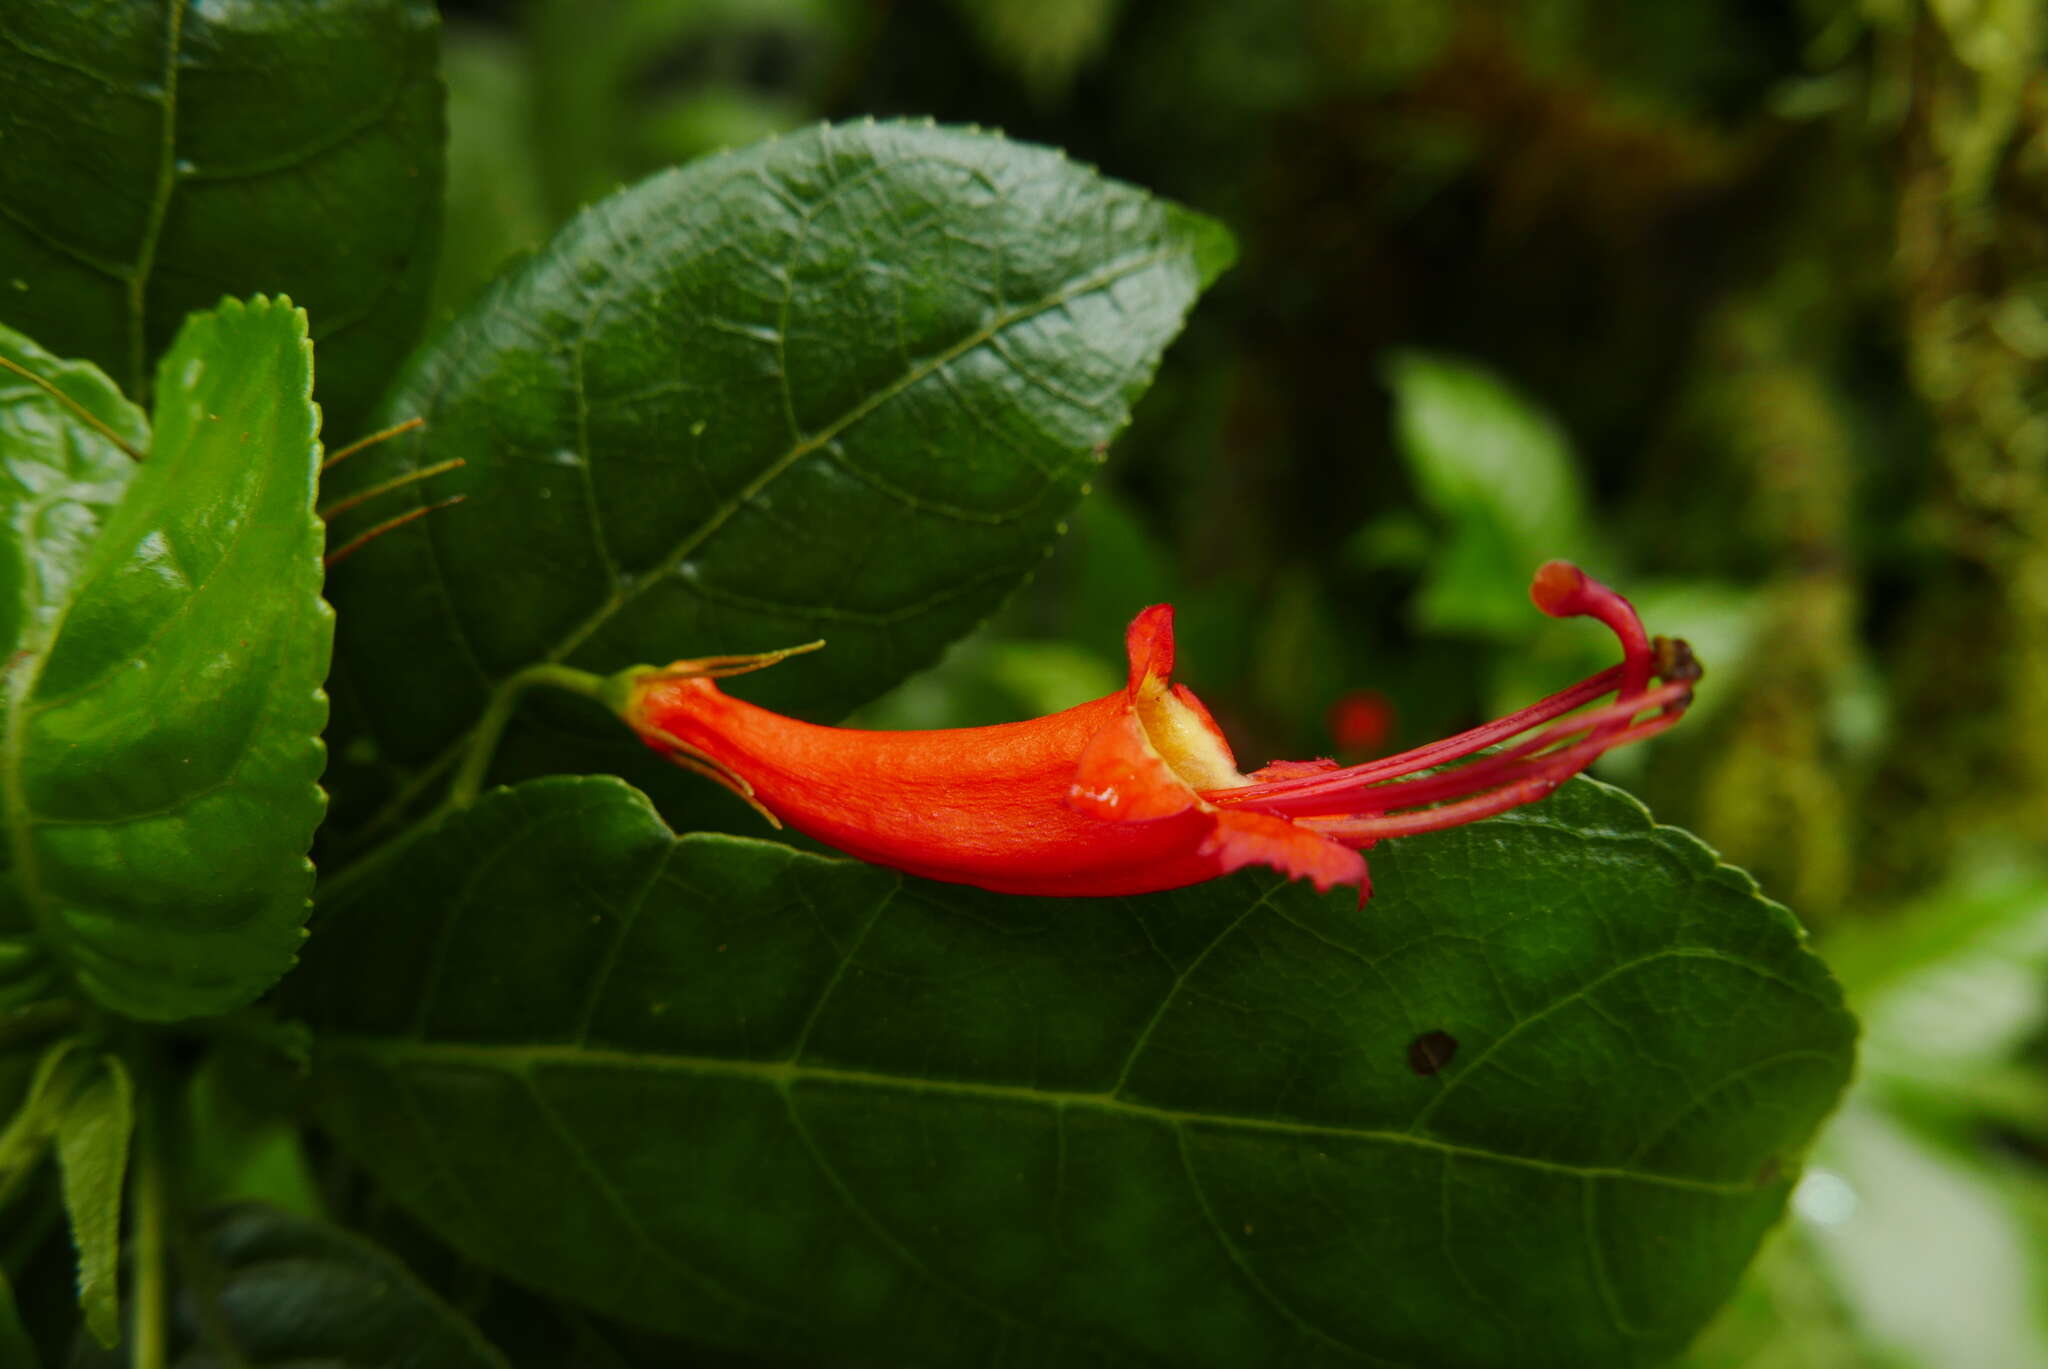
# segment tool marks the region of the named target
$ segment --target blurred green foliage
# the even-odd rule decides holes
[[[443,314],[580,204],[656,166],[823,117],[925,113],[1049,143],[1230,221],[1242,262],[1198,313],[1065,541],[1028,590],[936,670],[866,710],[872,726],[938,726],[998,720],[1078,702],[1115,681],[1121,627],[1141,604],[1171,599],[1181,611],[1183,673],[1245,744],[1243,760],[1334,750],[1330,708],[1359,687],[1392,701],[1397,750],[1564,683],[1601,661],[1598,631],[1541,619],[1523,593],[1536,561],[1573,555],[1632,594],[1654,631],[1691,638],[1709,671],[1687,726],[1605,770],[1748,867],[1817,929],[1873,1024],[1868,1075],[1786,1232],[1693,1359],[1703,1369],[2048,1363],[2048,1010],[2041,949],[2048,927],[2048,249],[2048,11],[2035,0],[1373,0],[536,0],[452,8],[449,242],[435,299]]]

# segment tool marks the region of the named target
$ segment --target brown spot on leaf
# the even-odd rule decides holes
[[[1780,1157],[1773,1155],[1766,1158],[1755,1176],[1755,1185],[1759,1187],[1769,1186],[1778,1180],[1782,1173],[1782,1165]]]
[[[1434,1075],[1451,1062],[1458,1048],[1458,1040],[1445,1031],[1436,1030],[1419,1035],[1410,1042],[1407,1052],[1408,1064],[1415,1073],[1422,1076]]]

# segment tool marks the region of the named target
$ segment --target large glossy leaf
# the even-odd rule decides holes
[[[410,767],[449,757],[510,673],[541,660],[603,668],[830,639],[813,669],[754,677],[745,689],[788,710],[835,716],[931,661],[1038,564],[1202,285],[1228,260],[1229,240],[1215,224],[1037,148],[981,132],[871,123],[822,128],[664,173],[595,205],[426,348],[387,401],[384,418],[424,417],[426,428],[337,467],[338,491],[456,457],[467,465],[361,513],[365,522],[460,492],[469,501],[388,535],[336,569],[341,671],[386,758]]]
[[[321,396],[331,432],[345,432],[372,402],[407,350],[423,315],[438,229],[442,141],[435,10],[427,0],[300,0],[262,5],[206,0],[9,0],[0,11],[0,316],[61,354],[91,358],[140,398],[185,315],[230,294],[285,291],[310,309],[322,351]]]
[[[311,507],[317,451],[304,313],[260,298],[190,320],[160,371],[150,452],[113,504],[85,479],[77,446],[9,438],[1,490],[15,575],[0,620],[8,668],[0,696],[0,818],[4,818],[8,866],[0,894],[0,956],[16,961],[18,978],[65,974],[106,1007],[155,1020],[224,1011],[253,999],[292,963],[312,874],[304,856],[322,811],[320,733],[333,618],[320,599],[322,528]]]
[[[333,901],[288,992],[319,1028],[316,1067],[327,1126],[401,1201],[475,1259],[624,1319],[728,1344],[851,1349],[906,1363],[1534,1366],[1649,1365],[1674,1352],[1714,1309],[1779,1211],[1808,1140],[1848,1075],[1854,1026],[1790,917],[1688,835],[1660,826],[1621,792],[1580,781],[1533,811],[1376,849],[1377,894],[1368,906],[1251,875],[1148,898],[1106,901],[1010,899],[723,835],[673,838],[636,793],[610,778],[544,780],[493,794]]]
[[[182,1264],[189,1281],[176,1299],[170,1343],[172,1369],[294,1369],[316,1365],[350,1369],[504,1369],[505,1361],[464,1319],[418,1282],[400,1261],[371,1242],[326,1224],[255,1203],[217,1209],[199,1223]],[[88,1349],[73,1359],[78,1369],[125,1366],[127,1360],[92,1355]]]

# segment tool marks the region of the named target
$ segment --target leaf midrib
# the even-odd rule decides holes
[[[1763,1190],[1746,1181],[1717,1181],[1615,1166],[1590,1166],[1496,1151],[1402,1131],[1239,1114],[1196,1112],[1141,1103],[1114,1093],[1048,1089],[968,1080],[923,1078],[805,1063],[795,1059],[751,1060],[546,1044],[492,1045],[323,1033],[318,1047],[323,1054],[360,1056],[391,1067],[411,1061],[468,1065],[523,1077],[545,1067],[598,1068],[746,1079],[786,1093],[797,1084],[813,1082],[969,1099],[998,1100],[1058,1108],[1083,1108],[1185,1128],[1239,1129],[1276,1135],[1351,1141],[1411,1148],[1445,1156],[1574,1177],[1633,1182],[1721,1197],[1746,1197]],[[1825,1054],[1817,1051],[1785,1052],[1785,1056]]]
[[[1044,297],[996,316],[954,343],[914,365],[806,437],[802,437],[687,534],[658,561],[620,586],[597,610],[563,635],[543,659],[558,663],[572,653],[651,586],[667,578],[692,553],[708,541],[737,514],[802,459],[817,452],[888,403],[1012,327],[1171,259],[1174,250],[1159,248],[1087,275]]]
[[[163,87],[163,120],[158,152],[157,175],[134,265],[127,281],[128,290],[130,397],[138,403],[146,402],[149,389],[147,366],[147,290],[169,203],[177,183],[178,60],[182,45],[182,28],[190,0],[173,0],[166,18]]]

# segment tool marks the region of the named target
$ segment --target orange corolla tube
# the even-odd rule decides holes
[[[727,785],[768,815],[850,855],[923,877],[1030,896],[1117,896],[1182,887],[1253,865],[1267,865],[1324,889],[1347,884],[1370,896],[1364,850],[1379,840],[1461,824],[1540,799],[1611,748],[1661,732],[1681,716],[1700,671],[1682,642],[1648,638],[1628,601],[1568,563],[1552,561],[1539,570],[1530,593],[1550,616],[1593,616],[1616,631],[1622,662],[1508,717],[1397,756],[1343,768],[1333,761],[1279,762],[1244,775],[1208,711],[1185,686],[1173,683],[1174,645],[1170,605],[1143,610],[1128,629],[1129,682],[1116,693],[1039,719],[979,728],[888,733],[820,726],[777,714],[724,694],[715,680],[789,655],[713,658],[621,672],[603,691],[623,718],[654,749]]]

